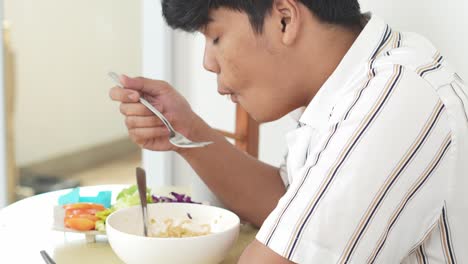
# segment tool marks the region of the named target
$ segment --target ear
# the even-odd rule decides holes
[[[276,14],[274,16],[277,20],[278,29],[282,31],[282,42],[286,45],[290,45],[294,43],[298,36],[299,31],[300,27],[300,12],[299,1],[295,0],[275,0],[272,11]]]

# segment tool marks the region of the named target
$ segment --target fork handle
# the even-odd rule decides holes
[[[161,112],[160,112],[144,98],[140,97],[140,102],[144,105],[152,112],[157,116],[160,118],[160,119],[169,130],[170,132],[175,134],[175,130],[174,129],[170,123],[164,116]]]
[[[41,250],[40,253],[46,264],[56,264],[56,262],[49,256],[45,250]]]
[[[140,200],[143,218],[144,235],[147,237],[148,235],[148,224],[147,203],[147,199],[146,174],[145,172],[142,168],[138,167],[136,169],[136,173],[137,183]]]
[[[145,99],[142,97],[140,97],[140,102],[144,105],[157,116],[158,116],[171,133],[171,136],[176,134],[175,130],[170,123],[164,116],[161,112],[160,112],[154,107]],[[118,87],[123,88],[124,88],[120,81],[119,76],[117,73],[113,72],[109,72],[108,75],[114,82]]]

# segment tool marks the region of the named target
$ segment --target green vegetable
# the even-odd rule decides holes
[[[95,229],[99,231],[105,231],[105,222],[108,216],[113,212],[117,210],[129,207],[140,204],[140,200],[137,185],[133,185],[128,188],[124,189],[117,195],[116,202],[109,208],[105,210],[96,213],[96,215],[100,220],[97,221],[95,225]],[[147,188],[147,193],[146,195],[148,203],[152,203],[153,199],[152,200],[151,189]]]
[[[95,222],[95,230],[100,231],[104,231],[106,230],[105,221],[106,220],[99,220]]]
[[[120,209],[129,207],[140,204],[140,200],[138,190],[136,185],[133,185],[121,191],[118,195],[116,199],[116,203],[112,206],[116,209]],[[146,194],[147,200],[150,204],[152,202],[151,189],[147,188],[147,192]]]
[[[114,208],[112,207],[107,209],[106,209],[102,211],[97,212],[96,215],[100,220],[104,220],[105,221],[108,216],[117,209]]]
[[[128,196],[134,194],[137,190],[137,186],[135,185],[133,185],[128,188],[122,190],[117,196],[116,200],[118,200],[124,197],[124,196]]]

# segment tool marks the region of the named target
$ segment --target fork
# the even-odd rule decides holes
[[[40,253],[42,257],[46,264],[56,264],[56,263],[48,254],[45,250],[41,250]]]
[[[139,101],[158,117],[168,129],[170,133],[169,138],[170,143],[177,147],[184,148],[193,148],[204,147],[208,145],[214,143],[210,141],[204,142],[195,142],[190,140],[174,129],[170,123],[164,116],[163,114],[150,104],[147,100],[142,97],[140,97]],[[124,88],[120,81],[119,75],[114,72],[109,72],[108,74],[110,77],[116,84],[119,88]]]
[[[146,178],[146,174],[145,172],[142,168],[138,167],[136,169],[136,176],[138,189],[140,200],[142,211],[142,215],[144,234],[145,237],[148,237],[148,223],[147,202],[147,191],[146,184],[147,186]]]

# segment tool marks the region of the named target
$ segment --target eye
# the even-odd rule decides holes
[[[215,45],[219,43],[219,39],[221,38],[217,37],[213,40],[213,44]]]

